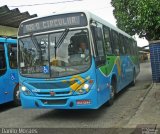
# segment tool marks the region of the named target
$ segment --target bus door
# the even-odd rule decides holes
[[[6,73],[7,72],[6,59],[5,50],[4,43],[0,43],[0,104],[4,103],[5,101],[6,103],[6,90],[8,87],[8,79]]]
[[[94,46],[96,55],[95,57],[96,71],[96,78],[98,94],[97,99],[99,104],[100,104],[104,103],[109,96],[106,96],[110,93],[107,93],[106,87],[107,83],[106,77],[104,75],[107,70],[106,58],[104,49],[104,45],[102,30],[101,26],[99,27],[94,27],[93,25],[92,30],[93,36],[95,47]]]
[[[8,43],[7,46],[7,50],[6,57],[8,58],[6,58],[8,62],[7,61],[8,67],[7,73],[8,81],[8,88],[6,88],[6,100],[8,101],[12,101],[13,99],[14,90],[18,83],[18,79],[17,66],[17,45],[12,43]]]

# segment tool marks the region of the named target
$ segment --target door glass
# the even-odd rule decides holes
[[[17,46],[14,44],[9,44],[8,48],[8,52],[9,62],[11,68],[17,68]]]

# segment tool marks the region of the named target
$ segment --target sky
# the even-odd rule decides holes
[[[113,10],[114,8],[110,5],[111,0],[47,0],[43,1],[37,0],[0,0],[0,6],[7,5],[9,8],[10,9],[18,8],[21,12],[25,12],[28,11],[32,16],[32,14],[36,14],[39,16],[43,16],[54,13],[55,12],[71,10],[87,10],[92,12],[110,23],[115,26],[116,26],[116,20],[113,15]],[[146,39],[141,39],[136,36],[136,41],[137,39],[138,46],[144,46],[148,45],[148,41],[144,40]]]

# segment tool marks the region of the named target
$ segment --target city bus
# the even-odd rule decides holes
[[[135,86],[136,78],[140,70],[137,48],[137,43],[132,37],[121,30],[113,26],[106,21],[88,11],[79,11],[75,12],[56,13],[51,15],[27,20],[22,22],[19,27],[18,34],[18,58],[20,90],[20,97],[23,108],[38,108],[61,109],[97,109],[104,104],[113,104],[116,94],[130,84]]]
[[[19,83],[17,65],[17,39],[15,39],[8,37],[0,37],[0,104],[7,103],[5,102],[10,102],[12,101],[15,106],[16,106],[20,105],[19,88]]]

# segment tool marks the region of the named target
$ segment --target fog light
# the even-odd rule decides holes
[[[81,94],[85,91],[82,90],[77,91]]]
[[[27,89],[24,93],[24,94],[29,96],[30,94],[31,96],[31,92],[28,90]]]

